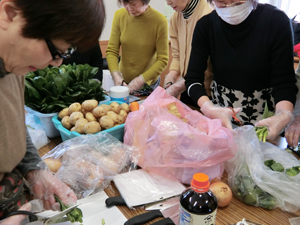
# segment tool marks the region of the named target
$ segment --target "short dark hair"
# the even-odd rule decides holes
[[[252,2],[253,8],[254,9],[256,9],[258,3],[257,0],[247,0],[251,2]],[[208,3],[212,4],[213,0],[207,0]]]
[[[128,3],[132,1],[133,0],[118,0],[121,5],[122,3],[123,2]],[[149,4],[150,0],[141,0],[145,6],[146,5]]]
[[[43,39],[47,38],[63,40],[82,51],[87,50],[92,47],[97,43],[102,32],[105,20],[105,10],[103,0],[24,0],[14,0],[16,6],[20,11],[26,22],[21,31],[23,36],[28,38]]]

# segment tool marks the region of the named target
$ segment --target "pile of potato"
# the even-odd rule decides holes
[[[104,104],[98,106],[98,100],[85,100],[82,104],[78,103],[72,103],[69,107],[64,109],[59,112],[58,116],[61,120],[62,126],[71,131],[75,131],[81,134],[93,134],[98,132],[102,130],[108,129],[124,123],[130,110],[129,104],[125,103],[120,104],[116,102],[111,102],[110,105]]]

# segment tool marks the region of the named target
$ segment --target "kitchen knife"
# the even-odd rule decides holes
[[[145,205],[145,209],[146,211],[153,210],[163,210],[168,208],[179,202],[179,196],[176,196],[174,197],[157,202],[151,203]]]
[[[115,206],[120,205],[126,205],[126,203],[122,196],[118,196],[114,197],[110,197],[105,200],[105,203],[107,207]]]
[[[179,206],[179,200],[177,203],[173,205],[168,208],[160,210],[152,210],[143,214],[141,214],[137,216],[131,218],[124,223],[124,225],[141,225],[151,221],[156,218],[162,217],[167,218],[171,218],[172,221],[173,219],[173,224],[176,224],[176,218],[178,218]],[[165,224],[161,222],[166,222],[166,225],[169,224],[170,220],[164,220],[159,223],[163,224]]]

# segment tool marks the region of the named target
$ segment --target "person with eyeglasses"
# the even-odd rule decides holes
[[[187,94],[184,82],[184,77],[187,71],[191,49],[191,45],[193,34],[194,28],[197,21],[205,15],[209,14],[212,10],[211,5],[205,0],[166,0],[166,2],[175,12],[173,13],[169,23],[169,34],[171,42],[172,56],[172,60],[169,68],[169,72],[166,76],[164,82],[164,87],[167,91],[168,94],[178,98],[186,104],[190,105],[197,106]],[[208,61],[208,67],[204,74],[205,79],[204,84],[208,94],[210,97],[210,83],[212,79],[213,74],[212,73],[211,63]]]
[[[23,185],[20,185],[17,194],[14,187],[25,179],[28,187],[34,197],[42,201],[44,209],[60,210],[59,204],[55,200],[54,195],[58,196],[64,204],[71,205],[75,204],[77,200],[76,196],[72,190],[48,170],[39,155],[37,150],[32,143],[25,124],[24,93],[24,76],[29,72],[49,66],[59,66],[65,58],[69,58],[76,48],[80,51],[85,51],[97,44],[104,25],[105,15],[103,0],[58,0],[46,1],[24,0],[0,0],[0,127],[0,190],[0,204],[0,225],[19,224],[24,217],[23,215],[6,218],[11,213],[23,213],[17,209],[26,202]],[[31,205],[24,205],[23,210],[30,210]]]
[[[125,7],[116,11],[114,15],[110,37],[106,52],[106,56],[108,67],[114,81],[114,85],[117,86],[123,85],[128,86],[130,93],[133,93],[148,85],[153,89],[160,85],[160,75],[166,67],[168,62],[169,41],[168,32],[168,22],[164,15],[152,8],[149,4],[150,0],[117,0]],[[120,61],[119,60],[119,53],[121,54]]]
[[[232,118],[236,112],[242,124],[249,124],[257,126],[266,126],[268,130],[267,140],[275,139],[293,119],[292,113],[298,89],[296,85],[293,56],[293,41],[290,20],[284,12],[268,4],[260,4],[255,0],[234,1],[230,0],[207,0],[216,7],[213,12],[201,18],[197,23],[195,27],[189,64],[187,73],[185,77],[185,82],[188,94],[199,107],[204,115],[212,119],[221,119],[224,126],[232,130]],[[214,75],[211,87],[212,100],[209,99],[205,92],[203,74],[207,67],[207,60],[210,56]],[[270,111],[276,113],[271,117],[262,119],[265,103]]]

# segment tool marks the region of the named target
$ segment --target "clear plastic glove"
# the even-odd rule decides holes
[[[6,219],[0,221],[0,225],[18,225],[30,223],[29,222],[28,218],[27,220],[27,215],[13,215],[15,216],[11,216]],[[31,203],[29,202],[20,207],[19,210],[26,211],[31,211]]]
[[[228,128],[228,129],[232,130],[232,126],[231,121],[232,117],[234,114],[232,110],[233,109],[218,106],[214,105],[211,101],[207,101],[202,105],[201,109],[202,113],[207,117],[211,119],[220,119],[222,120],[222,124],[223,126]],[[239,108],[233,108],[234,112],[237,113],[241,111],[241,109]]]
[[[286,127],[287,126],[291,123],[294,117],[292,113],[290,111],[286,110],[279,110],[281,111],[276,111],[275,115],[265,119],[261,120],[254,125],[257,127],[264,126],[268,128],[268,134],[266,138],[268,140],[274,140],[279,134],[283,132]]]
[[[139,90],[145,83],[145,79],[144,81],[143,75],[141,75],[137,77],[132,80],[128,85],[130,93],[134,93],[132,92]]]
[[[116,71],[114,72],[111,73],[111,74],[114,81],[114,85],[117,86],[118,86],[122,85],[123,77],[121,73]]]
[[[65,184],[50,172],[51,171],[40,169],[42,170],[33,170],[27,173],[27,178],[28,186],[35,197],[42,200],[44,204],[44,208],[59,211],[60,207],[59,203],[55,201],[54,195],[58,196],[64,204],[69,205],[73,205],[77,202],[77,198],[73,191]]]
[[[185,82],[184,78],[181,77],[176,83],[167,88],[167,94],[168,94],[177,98],[179,94],[180,94],[186,90]]]
[[[299,115],[297,116],[296,116],[294,121],[286,128],[285,133],[285,137],[289,145],[290,146],[294,148],[298,146],[299,139],[300,133],[300,115]]]
[[[172,74],[167,74],[165,77],[164,84],[164,88],[166,89],[170,87],[170,86],[174,84],[178,76],[177,73],[170,73]]]

